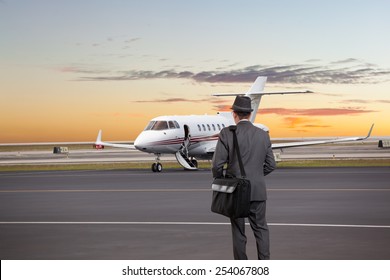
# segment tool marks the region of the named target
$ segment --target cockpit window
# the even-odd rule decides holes
[[[168,122],[169,126],[169,129],[174,129],[175,127],[174,123],[172,122],[174,121],[170,121]]]
[[[173,129],[180,128],[179,124],[175,121],[151,121],[147,126],[145,129],[146,130],[160,130]]]
[[[149,123],[144,130],[151,130],[154,125],[156,122],[157,121],[150,121]]]
[[[152,130],[163,130],[168,129],[168,123],[165,121],[155,121],[157,122],[153,125]]]

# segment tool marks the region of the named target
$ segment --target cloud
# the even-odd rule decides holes
[[[137,38],[131,38],[127,40],[124,41],[124,43],[129,44],[133,43],[142,39],[139,37],[135,37]]]
[[[302,127],[311,128],[327,128],[331,127],[330,125],[326,125],[312,124],[307,124],[309,125],[305,125]]]
[[[123,42],[124,44],[123,48],[121,49],[125,49],[124,50],[132,48],[133,44],[134,43],[142,39],[138,37],[134,38],[132,38],[128,39]]]
[[[187,79],[202,83],[250,83],[254,81],[257,76],[267,76],[268,83],[287,84],[310,84],[315,83],[324,84],[353,84],[376,83],[389,81],[390,69],[382,69],[375,65],[363,62],[353,58],[333,62],[327,65],[321,64],[314,64],[319,62],[310,63],[272,66],[264,65],[254,65],[242,68],[229,70],[213,70],[197,72],[168,69],[161,71],[142,71],[132,70],[124,72],[117,72],[117,75],[107,76],[94,75],[78,77],[80,81],[118,81],[148,79]]]
[[[313,129],[319,129],[332,127],[329,125],[323,125],[320,120],[312,118],[313,117],[286,117],[284,118],[283,119],[284,127],[291,129],[297,129],[294,131],[301,132],[307,132]]]
[[[231,111],[231,109],[232,105],[220,104],[222,105],[218,105],[214,106],[214,109],[221,112],[226,111]]]
[[[359,63],[359,60],[354,58],[349,58],[347,59],[341,60],[332,62],[332,64],[340,64],[355,63]]]
[[[390,100],[372,100],[356,99],[351,99],[347,100],[343,100],[342,103],[357,103],[361,104],[376,103],[390,103]]]
[[[160,99],[144,100],[140,100],[132,101],[130,102],[139,103],[179,103],[183,102],[200,103],[205,102],[203,103],[213,104],[213,109],[217,111],[230,111],[231,105],[226,105],[229,101],[225,99],[215,98],[211,97],[207,97],[207,98],[200,99],[180,98],[170,98]]]
[[[327,116],[350,115],[356,115],[377,112],[373,110],[369,110],[357,107],[337,108],[317,108],[303,109],[283,108],[279,108],[262,108],[258,110],[258,114],[272,114],[284,116]],[[224,104],[217,105],[213,107],[218,111],[231,111],[231,105]]]
[[[138,113],[129,113],[117,112],[107,113],[98,112],[90,114],[95,117],[110,118],[143,118],[147,117],[146,115]]]
[[[349,115],[354,115],[368,113],[377,112],[372,110],[367,110],[360,108],[349,107],[347,108],[321,108],[301,109],[279,108],[268,108],[260,109],[259,112],[261,114],[268,114],[287,115],[310,116],[326,116]]]
[[[310,119],[303,117],[285,117],[283,120],[284,123],[287,128],[291,128],[302,127],[303,124],[308,123],[313,123],[317,122],[312,119]]]
[[[211,100],[207,99],[196,99],[178,98],[169,98],[165,99],[161,99],[145,100],[133,101],[131,102],[140,103],[169,103],[186,102],[193,102],[197,103],[202,102],[208,102]]]
[[[86,74],[92,74],[96,75],[99,74],[105,74],[109,72],[104,70],[90,69],[89,67],[83,66],[68,66],[64,67],[59,67],[54,69],[63,73],[67,73]]]

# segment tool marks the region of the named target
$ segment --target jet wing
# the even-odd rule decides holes
[[[272,149],[280,149],[287,148],[304,146],[315,145],[333,143],[341,142],[360,141],[364,140],[370,137],[372,131],[374,126],[374,124],[373,123],[366,137],[357,137],[341,138],[326,140],[310,141],[296,142],[284,143],[272,144]]]
[[[102,136],[102,130],[99,130],[99,132],[96,140],[94,144],[94,147],[97,149],[102,149],[106,146],[108,147],[123,148],[135,150],[135,149],[134,145],[128,144],[118,144],[114,143],[104,142],[101,140]]]

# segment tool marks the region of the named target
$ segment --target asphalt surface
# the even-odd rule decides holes
[[[187,171],[166,169],[161,174],[145,170],[25,172],[0,173],[0,259],[184,259],[232,259],[231,236],[228,219],[210,212],[211,194],[210,190],[211,174],[209,170]],[[315,168],[279,169],[267,177],[269,196],[267,204],[267,217],[270,227],[272,259],[385,259],[390,260],[390,167],[377,168]],[[254,239],[250,227],[247,225],[248,242],[247,249],[250,259],[256,259]]]

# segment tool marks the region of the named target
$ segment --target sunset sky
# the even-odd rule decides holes
[[[315,93],[307,94],[263,97],[256,121],[267,125],[273,138],[291,137],[360,136],[367,133],[371,123],[375,123],[373,136],[390,136],[390,1],[384,0],[272,1],[184,0],[113,0],[109,1],[91,0],[0,0],[0,143],[39,142],[94,141],[99,129],[103,129],[103,140],[134,140],[151,118],[162,115],[213,114],[231,105],[233,98],[210,96],[218,92],[246,92],[258,75],[269,76],[265,91],[311,90]]]

